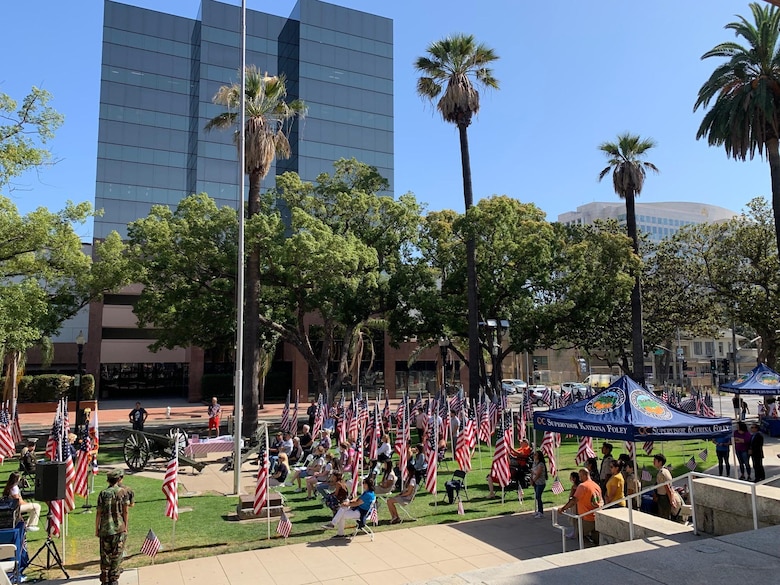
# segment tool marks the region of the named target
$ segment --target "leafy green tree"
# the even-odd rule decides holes
[[[4,357],[8,372],[5,399],[14,400],[16,396],[16,373],[28,348],[46,343],[46,339],[56,334],[64,321],[74,316],[91,301],[98,298],[105,292],[116,289],[129,282],[123,242],[114,231],[101,243],[95,243],[94,259],[83,252],[80,239],[73,227],[73,223],[82,223],[93,213],[89,202],[76,205],[70,204],[61,212],[52,212],[42,207],[22,216],[10,200],[0,196],[0,356]]]
[[[47,91],[34,87],[20,104],[7,95],[0,93],[0,117],[8,123],[0,124],[0,187],[7,185],[9,181],[31,168],[43,166],[52,162],[51,153],[45,146],[63,122],[63,116],[48,105],[51,96]]]
[[[626,202],[626,224],[628,236],[632,241],[635,255],[639,256],[639,239],[637,233],[635,206],[635,198],[641,194],[647,171],[658,172],[657,167],[644,159],[648,151],[657,144],[651,138],[643,139],[636,135],[625,133],[617,136],[617,142],[604,142],[598,148],[608,157],[608,166],[603,169],[599,175],[599,182],[608,174],[612,174],[614,191]],[[639,384],[644,384],[644,351],[641,286],[639,275],[637,275],[631,297],[632,350],[633,362],[633,377]]]
[[[432,43],[427,48],[427,55],[416,59],[415,68],[422,74],[417,83],[417,93],[425,99],[436,101],[437,108],[445,121],[456,125],[459,133],[465,208],[467,213],[473,204],[473,193],[467,129],[480,107],[477,85],[498,90],[499,84],[490,66],[498,57],[493,50],[481,43],[477,43],[472,35],[457,34]],[[470,237],[466,242],[467,292],[469,347],[468,352],[469,378],[469,395],[473,398],[479,395],[480,376],[478,368],[480,343],[477,287],[476,244]]]
[[[726,42],[718,45],[703,55],[702,59],[714,57],[726,59],[700,88],[694,109],[707,108],[713,100],[712,106],[706,113],[697,132],[697,140],[706,137],[710,146],[724,146],[727,156],[741,160],[752,159],[757,152],[762,156],[766,153],[770,169],[776,245],[780,249],[780,9],[751,3],[752,23],[740,15],[738,21],[727,24],[725,28],[733,32],[746,43]]]
[[[255,66],[248,66],[245,72],[245,138],[244,155],[245,171],[249,178],[249,195],[247,211],[249,220],[261,211],[261,183],[268,173],[275,158],[289,158],[291,154],[289,135],[294,119],[305,117],[306,107],[301,100],[286,102],[287,90],[284,76],[270,76],[260,73]],[[262,406],[261,370],[263,358],[261,333],[259,329],[260,305],[259,296],[260,250],[250,246],[246,262],[244,334],[244,357],[243,370],[245,374],[242,399],[244,428],[250,433],[256,428],[258,406]],[[239,83],[220,87],[214,98],[214,103],[228,107],[227,111],[207,122],[206,130],[236,128],[240,118],[238,110],[241,104],[241,87]],[[235,131],[235,143],[239,146],[240,129]]]

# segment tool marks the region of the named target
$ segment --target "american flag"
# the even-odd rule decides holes
[[[712,403],[711,398],[708,393],[701,402],[701,408],[700,408],[702,416],[713,418],[716,416]],[[706,399],[709,398],[709,401]]]
[[[508,440],[507,433],[508,432],[503,415],[499,421],[496,434],[496,446],[493,457],[491,469],[491,475],[494,481],[504,488],[510,483],[510,472],[508,454]]]
[[[592,438],[590,437],[582,436],[580,440],[578,451],[575,458],[575,464],[582,465],[590,458],[596,457],[595,453],[592,446]]]
[[[552,494],[559,495],[564,492],[564,487],[558,478],[556,477],[551,487]]]
[[[390,419],[391,413],[390,409],[389,396],[390,395],[386,394],[384,407],[382,411],[382,418],[385,423],[389,429],[390,423]]]
[[[54,501],[48,502],[49,508],[48,523],[48,534],[53,537],[59,537],[63,518],[63,501],[61,500]]]
[[[379,524],[379,520],[377,508],[375,504],[372,505],[367,517],[366,522],[371,522],[375,526]]]
[[[62,449],[66,466],[65,477],[65,491],[64,512],[68,513],[75,508],[75,502],[74,483],[76,476],[75,470],[71,453],[70,444],[67,437],[63,437]]]
[[[141,546],[140,552],[150,557],[154,558],[161,548],[161,544],[158,538],[151,528]]]
[[[542,398],[543,402],[550,406],[551,403],[551,399],[552,395],[551,390],[549,387],[545,387]]]
[[[0,410],[0,459],[7,457],[12,457],[16,451],[12,428],[9,425],[9,420],[8,411],[5,403]]]
[[[68,434],[70,434],[70,428],[68,408],[68,402],[66,398],[61,400],[62,423],[63,429],[63,436],[67,437]]]
[[[165,515],[174,520],[178,520],[178,454],[177,452],[167,465],[166,471],[162,487],[162,491],[166,497],[166,508]]]
[[[521,406],[517,428],[518,440],[521,441],[526,439],[526,413],[525,409]]]
[[[14,412],[13,419],[11,427],[12,431],[12,437],[15,443],[23,442],[23,437],[20,425],[20,422],[18,410],[18,404],[16,404],[14,408]]]
[[[625,450],[629,457],[633,458],[635,450],[635,447],[633,442],[629,441],[625,441]]]
[[[549,471],[550,474],[555,475],[557,472],[556,464],[554,454],[556,443],[555,433],[547,431],[544,434],[541,449],[548,459]]]
[[[348,411],[348,432],[347,441],[358,435],[359,417],[358,408],[357,404],[353,399],[350,403]]]
[[[94,454],[92,460],[92,472],[93,476],[97,475],[99,471],[97,455],[98,454]]]
[[[291,390],[288,389],[288,392],[284,408],[283,409],[281,423],[281,429],[284,431],[289,431],[290,421],[290,400]]]
[[[442,420],[440,433],[441,435],[440,439],[444,439],[445,443],[448,440],[451,423],[451,416],[449,402],[444,395],[442,395],[439,407],[439,414]]]
[[[491,426],[489,408],[485,399],[484,394],[479,406],[479,415],[480,421],[478,431],[478,439],[483,442],[489,445],[491,442]]]
[[[74,488],[75,493],[83,497],[87,497],[88,493],[88,478],[91,459],[90,450],[90,441],[87,427],[83,431],[80,446],[77,455],[77,460],[75,469]]]
[[[427,467],[425,484],[426,490],[430,493],[435,495],[437,490],[437,472],[438,454],[437,450],[438,444],[438,431],[435,417],[429,428],[426,459],[427,459]]]
[[[572,392],[568,390],[564,390],[561,394],[561,405],[564,406],[571,404],[573,401],[573,394]]]
[[[268,492],[268,476],[269,464],[265,444],[261,443],[260,449],[258,455],[258,460],[260,461],[254,498],[253,513],[258,516],[266,504]]]
[[[695,471],[697,464],[693,456],[692,456],[685,464],[687,468],[691,471]]]
[[[57,459],[58,455],[58,446],[63,433],[61,413],[58,405],[58,407],[47,442],[45,450],[45,455],[52,461]]]
[[[662,391],[661,395],[661,399],[665,402],[669,403],[669,395],[668,390],[664,388]]]
[[[352,467],[352,475],[353,477],[351,493],[351,498],[353,499],[357,497],[358,487],[361,482],[360,479],[360,474],[362,466],[363,440],[364,429],[361,425],[357,431],[357,439],[356,444],[357,448],[355,449],[351,467]]]
[[[462,501],[459,495],[457,499],[458,499],[457,514],[460,515],[465,515],[465,513]]]
[[[708,450],[709,449],[705,448],[698,454],[698,456],[702,461],[706,461],[708,457]]]
[[[643,449],[646,454],[648,455],[652,454],[654,447],[654,442],[652,441],[645,441],[643,445]]]
[[[283,509],[282,511],[280,519],[276,529],[276,533],[286,539],[289,538],[292,528],[292,524]]]
[[[460,431],[457,438],[455,455],[454,456],[461,470],[467,472],[471,470],[471,457],[473,446],[476,440],[476,426],[473,407],[469,411],[469,416],[464,416],[461,421],[460,426]]]
[[[323,427],[324,419],[323,396],[320,394],[317,401],[313,427],[311,430],[312,436],[317,437]]]
[[[652,480],[652,477],[650,473],[647,469],[643,469],[641,473],[641,481],[648,482]]]
[[[411,421],[421,411],[423,402],[422,397],[422,391],[418,392],[418,396],[415,401],[411,407],[409,415]]]
[[[372,424],[370,426],[371,432],[368,456],[370,460],[374,460],[377,458],[378,442],[381,429],[381,420],[379,414],[378,400],[375,405],[375,406]]]
[[[459,390],[456,394],[452,396],[449,400],[450,408],[453,412],[458,413],[462,410],[463,406],[463,402],[461,394],[463,392]]]

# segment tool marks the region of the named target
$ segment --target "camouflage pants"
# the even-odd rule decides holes
[[[126,532],[120,534],[100,537],[100,582],[104,585],[117,584],[121,570],[121,565],[126,538]]]

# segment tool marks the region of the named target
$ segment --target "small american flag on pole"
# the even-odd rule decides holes
[[[647,469],[643,469],[641,473],[641,481],[643,481],[648,482],[652,480],[652,477],[650,473]]]
[[[697,464],[693,456],[692,456],[685,464],[687,468],[691,471],[695,471]]]
[[[564,487],[558,478],[556,477],[551,487],[552,494],[559,495],[564,492]]]
[[[292,524],[291,522],[283,510],[278,524],[276,529],[276,533],[286,539],[289,538],[292,528]]]
[[[170,460],[167,466],[163,484],[162,491],[165,495],[167,501],[165,515],[174,520],[178,520],[178,453]]]
[[[465,515],[465,513],[461,498],[458,495],[458,499],[457,514],[460,515]]]
[[[161,544],[158,538],[151,528],[142,544],[140,551],[141,552],[152,558],[154,558],[161,548]]]
[[[377,510],[376,505],[373,505],[368,515],[367,520],[367,521],[372,523],[376,527],[379,523],[378,511]]]
[[[253,513],[258,516],[266,504],[268,490],[268,465],[269,465],[264,443],[261,443],[260,451],[258,455],[259,465],[253,508]]]
[[[588,459],[596,456],[592,446],[592,437],[583,436],[580,440],[578,451],[575,457],[575,463],[578,465],[583,465]]]
[[[702,461],[706,461],[708,457],[708,450],[709,449],[705,448],[698,454],[698,456]]]
[[[648,455],[652,454],[654,447],[654,442],[652,441],[645,441],[643,445],[643,449],[647,455]]]

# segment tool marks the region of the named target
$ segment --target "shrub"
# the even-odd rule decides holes
[[[21,378],[18,384],[18,401],[22,403],[43,402],[52,402],[67,396],[69,400],[75,400],[76,394],[72,376],[57,374],[36,375],[26,375]],[[82,377],[81,400],[94,400],[95,390],[95,381],[93,375],[87,374]],[[5,379],[0,377],[0,388],[4,383]]]

